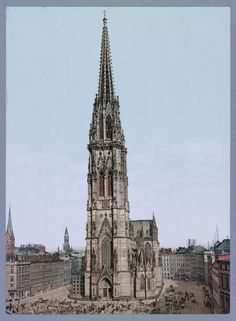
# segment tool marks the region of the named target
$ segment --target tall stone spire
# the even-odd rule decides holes
[[[71,252],[70,251],[69,236],[69,234],[66,226],[64,234],[64,239],[63,250],[67,253]]]
[[[8,221],[6,233],[6,240],[5,238],[6,244],[6,254],[7,256],[11,256],[15,254],[15,239],[13,231],[12,221],[11,214],[11,210],[9,207]]]
[[[89,143],[87,147],[89,152],[88,173],[87,179],[88,187],[87,216],[86,233],[85,270],[84,278],[85,286],[85,297],[90,300],[95,300],[103,297],[118,300],[134,298],[145,298],[149,296],[158,295],[162,284],[161,275],[161,269],[159,265],[159,247],[155,217],[151,220],[144,220],[145,229],[142,233],[142,242],[138,243],[137,230],[134,230],[129,217],[127,161],[127,149],[125,145],[125,138],[121,124],[119,100],[114,91],[111,56],[106,15],[103,20],[99,82],[98,91],[93,106],[93,110],[89,133]],[[146,280],[147,276],[140,263],[137,254],[141,243],[143,252],[144,241],[145,243],[145,250],[148,254],[148,268],[151,279]],[[152,228],[152,232],[147,243],[146,236]],[[143,280],[145,285],[141,285],[137,278]]]
[[[89,140],[90,144],[99,143],[110,143],[111,141],[120,143],[124,145],[125,139],[123,131],[121,124],[120,115],[119,98],[115,95],[113,75],[112,72],[112,63],[110,46],[108,33],[107,20],[105,15],[103,19],[102,40],[101,47],[100,64],[99,81],[98,92],[95,99],[92,117],[92,121],[90,125]],[[91,145],[89,145],[90,150]]]
[[[100,66],[99,85],[93,108],[92,120],[90,126],[88,150],[89,150],[88,179],[88,187],[86,252],[85,295],[91,299],[105,296],[114,298],[130,296],[130,288],[122,289],[116,286],[116,284],[130,284],[130,274],[126,255],[116,259],[116,254],[119,256],[123,249],[130,249],[129,220],[128,181],[126,157],[127,159],[127,150],[125,146],[125,138],[121,124],[120,115],[119,98],[115,96],[112,69],[111,55],[106,15],[103,20]],[[107,288],[103,290],[104,284],[107,284]]]
[[[9,206],[8,222],[7,227],[7,229],[6,233],[10,236],[14,236],[12,223],[11,214],[11,210]]]
[[[98,101],[103,101],[104,103],[111,102],[114,100],[114,85],[112,71],[112,63],[111,54],[108,31],[107,20],[106,16],[104,11],[103,25],[102,38],[101,48],[100,65],[99,81],[98,96]]]

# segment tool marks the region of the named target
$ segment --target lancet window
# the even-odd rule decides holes
[[[145,289],[145,278],[143,274],[141,276],[140,285],[140,289],[143,289],[141,290]]]
[[[103,121],[103,117],[101,114],[99,121],[99,135],[101,141],[104,137],[104,130]]]
[[[105,238],[102,243],[102,249],[101,247],[102,253],[102,266],[105,266],[109,268],[111,267],[111,241],[109,239]]]
[[[108,139],[112,139],[112,120],[109,114],[106,119],[106,138]]]
[[[113,186],[113,181],[112,174],[111,171],[108,175],[107,183],[108,187],[108,196],[112,196]]]
[[[104,173],[102,172],[100,173],[99,182],[99,196],[105,196],[105,192],[104,179]]]

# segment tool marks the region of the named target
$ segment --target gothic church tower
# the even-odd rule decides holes
[[[9,208],[8,222],[7,226],[6,235],[5,242],[6,240],[6,255],[9,256],[13,256],[15,253],[15,239],[13,230],[11,214],[11,209]]]
[[[68,230],[66,226],[64,234],[64,239],[63,248],[64,252],[69,253],[70,251],[69,236]]]
[[[128,191],[128,182],[126,160],[127,150],[125,146],[125,139],[120,119],[119,100],[115,94],[112,70],[112,63],[107,24],[107,19],[104,15],[103,24],[101,50],[99,80],[98,90],[93,107],[93,113],[90,128],[88,149],[89,153],[88,176],[88,186],[86,252],[85,281],[85,297],[92,299],[96,299],[100,297],[109,297],[114,299],[131,298],[131,275],[128,261],[127,252],[130,248],[130,233]]]

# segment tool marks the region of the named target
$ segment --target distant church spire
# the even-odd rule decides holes
[[[100,66],[99,81],[98,96],[98,100],[106,103],[108,102],[112,102],[114,98],[115,93],[114,92],[114,85],[112,71],[112,63],[110,45],[109,41],[109,37],[107,23],[106,13],[104,12],[103,24],[102,39],[101,47]]]
[[[9,207],[8,222],[7,226],[7,230],[6,233],[10,236],[14,236],[12,223],[11,214],[11,208]]]
[[[64,234],[64,239],[63,250],[67,253],[71,252],[70,251],[69,236],[68,230],[66,226]]]
[[[9,255],[11,256],[15,254],[15,239],[13,231],[12,221],[11,214],[11,210],[9,206],[9,208],[8,221],[6,233],[6,240],[5,238],[6,244],[6,255],[9,256]]]

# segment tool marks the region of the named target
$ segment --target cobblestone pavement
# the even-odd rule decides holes
[[[8,311],[8,313],[29,314],[122,314],[163,314],[169,313],[194,314],[210,314],[210,309],[205,306],[203,302],[204,297],[202,287],[193,282],[176,281],[170,280],[164,280],[164,286],[158,300],[120,301],[93,301],[95,302],[81,300],[77,301],[68,298],[69,290],[69,286],[61,288],[48,292],[23,300],[19,303],[13,305]],[[188,293],[184,303],[180,303],[186,295]]]

